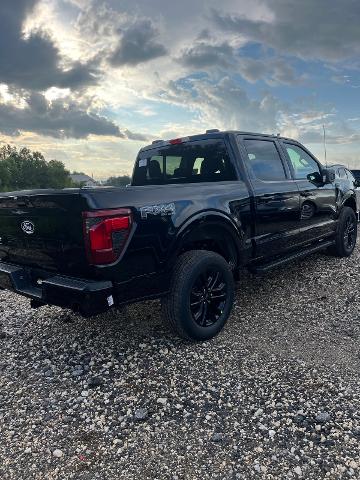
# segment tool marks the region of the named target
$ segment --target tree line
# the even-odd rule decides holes
[[[73,186],[70,176],[70,172],[67,170],[62,162],[55,160],[46,161],[43,155],[39,152],[32,152],[26,148],[18,149],[9,145],[0,148],[0,191],[7,191],[38,188],[61,188]]]
[[[18,148],[8,145],[0,147],[0,191],[8,191],[28,189],[33,189],[52,188],[59,189],[69,187],[75,187],[80,185],[73,182],[69,172],[61,161],[54,160],[46,161],[44,157],[41,153],[36,151],[32,152],[27,148]],[[130,183],[130,177],[127,175],[116,177],[111,177],[105,182],[105,185],[124,186]]]

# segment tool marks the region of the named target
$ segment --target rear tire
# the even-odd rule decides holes
[[[336,256],[341,257],[347,257],[351,255],[356,245],[357,233],[357,222],[356,215],[352,208],[346,206],[342,208],[339,218],[337,229],[335,237],[335,245],[329,249],[329,253]]]
[[[232,308],[234,297],[234,279],[229,266],[225,259],[218,254],[210,251],[194,250],[182,254],[178,259],[174,268],[170,286],[170,293],[162,301],[163,316],[174,332],[184,339],[195,341],[202,341],[210,339],[219,333],[227,322]]]

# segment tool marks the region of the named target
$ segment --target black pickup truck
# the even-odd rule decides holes
[[[30,298],[33,308],[48,304],[72,309],[84,315],[96,314],[127,303],[161,297],[164,315],[176,332],[184,338],[199,340],[209,339],[221,330],[230,315],[234,296],[234,283],[243,267],[260,272],[323,249],[344,257],[351,255],[356,243],[357,225],[354,185],[336,183],[334,172],[323,167],[309,151],[296,141],[276,136],[230,131],[209,130],[204,134],[164,141],[158,141],[140,150],[134,168],[131,185],[126,188],[109,187],[11,192],[0,195],[0,286]]]

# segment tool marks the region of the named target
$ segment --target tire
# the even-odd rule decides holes
[[[335,237],[335,243],[333,247],[330,247],[329,252],[333,255],[340,257],[349,257],[352,253],[356,245],[357,233],[357,222],[356,215],[352,208],[346,206],[342,208],[339,217],[338,224]]]
[[[228,320],[234,302],[234,279],[229,266],[225,259],[218,254],[210,251],[194,250],[183,254],[178,258],[173,271],[170,287],[170,293],[163,299],[162,304],[163,315],[173,331],[182,338],[193,341],[204,341],[212,338],[220,332]]]

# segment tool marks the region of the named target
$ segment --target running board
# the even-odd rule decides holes
[[[253,273],[264,273],[274,268],[296,260],[300,259],[309,255],[325,249],[334,245],[334,241],[333,240],[329,241],[323,241],[317,245],[308,247],[302,250],[295,253],[289,254],[281,258],[279,258],[270,262],[252,266],[249,267],[249,270]]]

